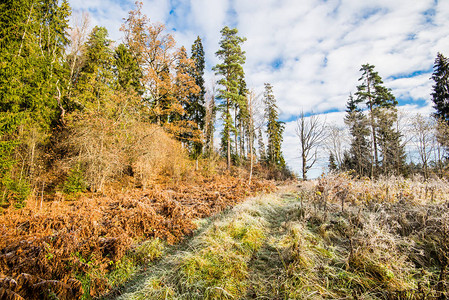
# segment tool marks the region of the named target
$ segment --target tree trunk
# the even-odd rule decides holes
[[[231,167],[231,147],[230,134],[231,136],[230,128],[228,128],[227,143],[227,170],[229,171]],[[230,102],[229,104],[230,100],[228,98],[227,100],[227,104],[226,108],[227,112],[227,117],[231,116],[230,115]]]

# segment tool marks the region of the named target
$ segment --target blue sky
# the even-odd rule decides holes
[[[365,63],[373,64],[384,80],[385,85],[391,88],[406,116],[420,112],[426,115],[432,111],[430,100],[432,67],[437,51],[449,56],[449,0],[189,0],[153,0],[143,2],[143,9],[152,22],[162,22],[174,35],[179,47],[184,45],[188,50],[197,36],[202,37],[207,63],[206,82],[211,83],[215,78],[210,70],[218,61],[214,54],[218,49],[221,28],[226,25],[238,28],[240,35],[248,38],[243,47],[246,52],[247,61],[244,67],[248,86],[258,93],[262,93],[264,81],[271,83],[281,112],[281,117],[286,123],[283,149],[287,162],[295,171],[299,171],[298,150],[299,146],[295,131],[295,118],[301,112],[326,114],[327,122],[343,127],[343,113],[349,93],[355,91],[360,76],[359,67]],[[116,0],[69,0],[75,15],[83,10],[91,14],[91,25],[106,26],[112,39],[120,42],[121,36],[119,29],[123,20],[134,6],[134,1]],[[314,169],[314,174],[320,174],[323,164]]]

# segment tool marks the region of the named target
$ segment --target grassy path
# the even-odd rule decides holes
[[[300,188],[293,185],[280,187],[276,193],[254,197],[213,218],[201,220],[196,234],[182,244],[166,248],[158,260],[152,263],[115,295],[109,295],[109,299],[410,299],[447,299],[448,292],[444,269],[434,262],[442,261],[439,253],[448,253],[449,231],[433,229],[447,227],[447,215],[444,208],[417,207],[412,204],[386,204],[380,209],[371,210],[369,205],[347,205],[343,210],[337,200],[321,207],[317,203],[313,186]],[[436,225],[413,228],[402,219],[406,212],[411,220],[419,220],[423,209],[428,212],[434,211],[422,222]],[[427,229],[427,236],[421,233]],[[301,202],[298,195],[304,197]]]
[[[178,245],[166,248],[164,253],[160,259],[150,264],[123,287],[106,296],[105,299],[168,299],[239,298],[282,299],[280,282],[285,273],[285,264],[282,260],[279,250],[274,244],[286,231],[285,225],[286,221],[297,209],[298,203],[296,199],[294,186],[283,186],[274,194],[256,196],[217,216],[200,221],[199,228],[195,235]]]

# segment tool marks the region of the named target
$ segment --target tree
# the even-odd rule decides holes
[[[275,166],[283,168],[285,167],[285,162],[281,150],[281,146],[283,139],[284,123],[280,121],[278,115],[279,115],[275,97],[272,90],[272,86],[268,83],[265,83],[264,101],[265,107],[265,117],[267,121],[267,127],[268,143],[267,145],[268,155],[267,159],[269,163]]]
[[[431,155],[434,149],[434,144],[433,142],[435,138],[434,131],[436,123],[432,119],[423,117],[421,114],[416,114],[412,121],[411,126],[413,137],[413,141],[418,151],[419,155],[422,165],[422,171],[426,180],[429,176],[429,164]]]
[[[344,151],[344,147],[346,143],[347,135],[345,129],[335,125],[328,125],[326,128],[326,147],[332,156],[337,169],[341,169],[343,162]]]
[[[168,132],[181,141],[192,151],[192,143],[202,145],[202,138],[201,129],[197,122],[201,120],[193,115],[197,113],[197,108],[193,109],[191,100],[197,97],[200,90],[196,84],[194,60],[188,58],[186,48],[175,49],[176,44],[172,35],[165,33],[165,27],[161,24],[151,24],[147,16],[142,13],[142,3],[137,3],[136,9],[129,12],[129,16],[121,29],[125,34],[126,45],[137,62],[142,75],[140,81],[144,91],[142,102],[144,107],[147,111],[148,122],[153,122],[165,128]]]
[[[215,92],[215,82],[212,82],[212,86],[211,90],[206,93],[207,97],[205,121],[205,148],[204,152],[207,157],[211,156],[213,152],[214,146],[214,141],[215,123],[216,115]]]
[[[330,171],[337,171],[339,168],[336,162],[336,160],[334,154],[331,152],[330,151],[329,158],[329,162],[328,167]]]
[[[321,144],[321,143],[325,138],[325,131],[326,127],[325,122],[320,119],[318,115],[312,115],[306,118],[302,111],[296,122],[296,133],[299,139],[300,143],[300,155],[301,159],[302,179],[307,181],[307,172],[312,168],[316,161],[317,157],[318,148]]]
[[[61,87],[66,79],[63,61],[63,53],[68,41],[66,33],[70,9],[67,1],[50,0],[46,1],[16,0],[7,0],[0,3],[0,77],[0,117],[1,155],[8,155],[10,159],[2,160],[2,167],[0,187],[4,197],[10,191],[20,186],[24,187],[30,183],[33,184],[36,177],[38,150],[47,145],[51,131],[56,128],[58,124],[62,123],[64,110],[61,98]]]
[[[449,62],[447,58],[442,54],[438,52],[434,65],[434,71],[431,78],[434,82],[432,96],[432,101],[434,102],[434,106],[433,106],[436,110],[435,116],[442,119],[449,124]]]
[[[165,34],[165,27],[161,24],[151,24],[147,16],[142,13],[142,3],[136,3],[136,9],[129,12],[129,15],[121,29],[125,34],[125,41],[128,48],[136,59],[142,74],[141,83],[145,91],[143,101],[145,106],[148,110],[148,119],[160,125],[164,125],[169,122],[169,117],[178,106],[173,104],[175,99],[173,93],[173,71],[177,58],[177,54],[175,50],[175,42],[173,36],[169,34]]]
[[[405,155],[404,145],[401,140],[402,136],[401,134],[394,125],[397,121],[397,112],[395,108],[392,107],[388,108],[380,108],[376,111],[377,119],[377,129],[379,148],[382,155],[382,168],[383,174],[387,174],[396,173],[396,175],[403,174],[404,170],[406,154]]]
[[[69,110],[73,107],[71,100],[71,94],[73,87],[77,82],[79,77],[79,73],[84,63],[83,59],[84,59],[83,53],[86,40],[88,36],[89,20],[89,16],[87,13],[83,13],[80,19],[78,15],[74,17],[74,26],[69,30],[70,36],[70,41],[67,55],[65,59],[69,69],[68,83],[67,84],[66,106]]]
[[[353,169],[361,176],[367,176],[371,175],[372,158],[370,152],[370,146],[369,137],[370,133],[369,126],[369,122],[363,112],[363,110],[357,105],[362,101],[356,100],[350,93],[346,108],[345,124],[349,127],[349,131],[351,135],[351,142],[349,151],[344,159],[345,169]]]
[[[223,123],[222,140],[222,147],[225,151],[227,159],[227,169],[229,170],[231,166],[231,132],[235,131],[235,125],[232,116],[232,109],[242,101],[244,101],[244,95],[241,95],[240,90],[241,80],[244,76],[243,65],[245,62],[245,53],[241,48],[241,44],[247,39],[237,36],[238,30],[225,26],[220,32],[222,36],[220,42],[220,49],[216,53],[217,57],[222,60],[222,64],[217,64],[213,69],[216,75],[222,76],[222,78],[218,80],[218,84],[222,87],[218,91],[218,98],[222,101],[219,107],[222,112]]]
[[[198,92],[190,95],[188,104],[186,107],[186,111],[188,118],[196,124],[197,124],[198,130],[204,130],[206,113],[205,100],[204,74],[205,64],[204,52],[202,42],[199,35],[192,45],[191,54],[191,59],[193,62],[193,67],[191,70],[191,76],[194,80],[198,88]],[[201,153],[203,147],[203,143],[198,142],[193,144],[193,149],[194,157],[198,157]]]
[[[255,107],[254,109],[256,96],[254,91],[250,91],[247,96],[248,118],[248,129],[247,127],[248,135],[248,145],[249,149],[250,165],[250,174],[248,184],[250,185],[251,183],[253,171],[254,159],[254,146],[255,130],[254,123]]]
[[[203,130],[205,123],[205,95],[206,91],[204,85],[204,77],[205,61],[204,52],[201,39],[198,36],[192,46],[191,53],[191,59],[193,62],[192,74],[192,78],[194,78],[195,84],[199,87],[199,92],[195,94],[190,96],[190,100],[188,108],[186,109],[187,113],[194,122],[198,125],[199,129]]]
[[[74,90],[74,101],[80,110],[96,111],[100,111],[106,103],[110,99],[113,88],[113,54],[110,48],[111,41],[108,37],[107,28],[95,26],[89,36],[85,46],[84,60],[84,64],[79,73],[79,77]]]
[[[372,165],[371,176],[373,177],[378,172],[379,164],[379,157],[378,126],[381,117],[389,117],[393,115],[381,112],[381,108],[385,109],[394,108],[397,104],[396,98],[392,95],[391,90],[383,86],[383,81],[376,71],[374,71],[374,66],[369,64],[364,64],[360,70],[363,73],[360,79],[361,83],[357,88],[356,97],[357,95],[357,103],[365,103],[369,112],[369,123],[371,131],[372,142],[371,142],[373,157],[374,160]],[[390,138],[398,138],[395,134]],[[388,156],[385,152],[384,158]],[[383,132],[386,133],[385,129]]]
[[[142,73],[139,67],[136,57],[133,56],[131,52],[124,44],[120,44],[115,50],[114,56],[115,62],[115,69],[117,84],[117,86],[125,90],[133,91],[141,95],[143,94],[143,88],[141,84]]]
[[[203,142],[202,132],[199,125],[195,122],[197,121],[189,112],[192,97],[194,97],[198,94],[200,89],[195,82],[195,78],[191,75],[194,68],[194,64],[193,60],[189,59],[185,48],[181,47],[178,52],[177,56],[176,71],[176,75],[174,81],[173,91],[174,99],[171,101],[170,106],[171,113],[168,122],[165,126],[176,138],[184,143],[189,149],[194,158],[198,158]],[[191,109],[190,113],[194,113]]]

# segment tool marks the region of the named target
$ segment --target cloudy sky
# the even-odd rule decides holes
[[[350,92],[355,92],[360,74],[360,66],[365,63],[373,64],[387,87],[391,88],[403,110],[411,115],[419,111],[427,115],[432,111],[430,97],[432,83],[429,79],[437,51],[449,56],[449,0],[152,0],[143,2],[143,10],[152,22],[162,22],[174,36],[179,46],[184,45],[188,50],[197,36],[201,36],[206,55],[209,83],[213,76],[210,70],[218,61],[214,54],[218,49],[221,28],[226,26],[239,28],[239,35],[248,38],[243,46],[247,59],[244,67],[248,86],[258,93],[262,92],[264,82],[271,82],[281,113],[281,119],[286,122],[283,149],[288,165],[299,173],[299,144],[295,135],[295,120],[300,112],[325,114],[328,122],[342,126],[345,104]],[[122,0],[69,0],[75,16],[82,11],[88,11],[91,17],[91,24],[105,26],[109,31],[111,38],[117,41],[121,39],[120,27],[129,10],[134,9],[134,1]],[[313,174],[321,172],[323,166],[317,166]]]

